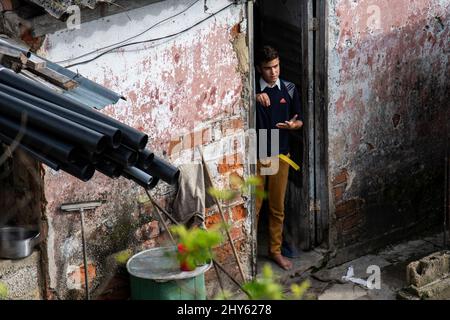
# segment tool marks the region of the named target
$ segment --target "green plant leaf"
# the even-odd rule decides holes
[[[303,282],[300,286],[296,284],[291,286],[291,290],[292,292],[291,296],[286,296],[283,292],[283,288],[276,278],[270,265],[266,264],[263,268],[262,274],[260,278],[256,278],[253,280],[244,284],[243,287],[249,295],[251,300],[271,300],[294,299],[300,299],[303,297],[310,285],[308,281]]]
[[[115,254],[114,257],[115,260],[118,265],[125,265],[128,261],[131,256],[132,256],[132,252],[131,249],[126,249]]]
[[[0,282],[0,300],[6,300],[8,297],[8,289],[7,285],[2,282]]]
[[[257,176],[250,176],[246,179],[245,180],[245,185],[250,186],[258,186],[262,184],[263,182],[262,178]]]
[[[177,236],[178,244],[184,248],[183,253],[178,250],[177,259],[181,262],[185,262],[191,267],[205,264],[210,262],[213,257],[213,253],[212,248],[221,243],[223,240],[221,233],[217,230],[207,230],[200,228],[187,229],[184,225],[179,225],[170,227],[173,234]]]
[[[229,179],[230,181],[230,187],[233,189],[238,189],[242,187],[245,183],[244,179],[240,176],[236,174],[231,174]]]
[[[232,190],[224,189],[226,190],[221,190],[216,188],[210,187],[207,191],[210,195],[220,200],[222,200],[227,201],[233,199],[237,195],[240,193],[237,191]]]
[[[218,293],[214,299],[215,300],[229,300],[233,298],[233,296],[231,292],[227,290],[222,291],[224,292],[220,292],[219,295]]]
[[[137,203],[144,204],[150,201],[150,200],[146,194],[143,194],[139,196],[137,201],[139,202]]]
[[[295,299],[302,299],[306,292],[309,288],[310,286],[310,282],[306,280],[307,281],[305,281],[299,285],[297,284],[292,284],[291,287],[292,297]]]

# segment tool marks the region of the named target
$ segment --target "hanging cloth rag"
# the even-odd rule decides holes
[[[180,174],[178,182],[178,187],[172,208],[172,214],[175,219],[188,227],[193,227],[195,226],[204,227],[206,209],[214,205],[214,198],[207,193],[208,188],[212,186],[208,179],[205,179],[206,175],[205,169],[201,163],[196,164],[186,164],[179,166]]]

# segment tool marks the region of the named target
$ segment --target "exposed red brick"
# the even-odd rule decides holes
[[[33,37],[32,33],[30,29],[24,26],[22,26],[21,35],[21,40],[22,40],[29,46],[32,51],[35,51],[42,47],[45,37],[41,36],[42,37]]]
[[[209,228],[219,224],[222,223],[222,219],[221,218],[220,213],[216,213],[212,215],[206,217],[205,223],[207,228]],[[228,213],[224,213],[225,220],[228,221],[229,217]]]
[[[333,181],[333,186],[336,186],[340,184],[347,183],[348,177],[349,177],[347,169],[343,169],[340,174],[335,177]]]
[[[234,133],[234,131],[243,129],[244,127],[244,121],[241,119],[231,119],[233,120],[224,121],[221,126],[223,135],[230,134]]]
[[[212,141],[212,137],[211,128],[207,128],[202,130],[189,133],[183,137],[183,150],[190,149],[192,149],[198,146],[206,144]]]
[[[234,257],[232,248],[228,241],[228,239],[225,239],[225,244],[214,249],[214,253],[216,258],[218,262],[224,265],[232,263],[236,264],[236,261]],[[238,255],[241,250],[242,246],[244,240],[236,240],[238,241],[234,241],[234,244]]]
[[[337,227],[340,232],[345,235],[350,233],[356,231],[363,221],[363,216],[359,214],[354,214],[341,220],[337,222]]]
[[[233,227],[230,231],[230,235],[232,240],[236,240],[240,239],[244,237],[243,227],[241,226],[235,226],[237,227]]]
[[[336,186],[338,187],[334,187],[334,192],[335,202],[338,203],[342,201],[344,192],[345,192],[346,187],[344,186]]]
[[[231,28],[230,33],[232,37],[236,37],[240,32],[241,34],[240,25],[241,24],[236,24]]]
[[[74,283],[80,284],[83,289],[85,286],[85,272],[84,265],[80,265],[73,271],[68,274],[67,277]],[[92,263],[88,263],[87,272],[88,270],[88,279],[89,283],[93,283],[92,282],[96,276],[96,268],[94,264]]]
[[[176,153],[180,151],[181,151],[182,146],[181,141],[181,139],[176,139],[178,140],[172,140],[169,142],[168,151],[167,151],[169,155],[173,155],[171,154]]]
[[[224,157],[218,166],[218,172],[222,174],[223,174],[230,171],[242,168],[243,164],[242,156],[240,153],[236,153],[236,154]]]
[[[363,216],[359,214],[355,214],[351,216],[344,219],[343,220],[343,231],[352,229],[355,227],[360,225],[362,221]]]
[[[247,211],[245,207],[242,205],[238,205],[240,206],[236,206],[231,209],[232,213],[232,217],[233,221],[240,221],[245,219],[247,215]]]
[[[337,204],[335,214],[336,212],[336,218],[339,219],[346,217],[358,212],[361,208],[363,201],[360,199],[354,199],[347,201]]]

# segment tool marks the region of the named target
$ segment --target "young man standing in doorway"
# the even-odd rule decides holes
[[[303,124],[301,117],[300,101],[298,92],[294,84],[280,79],[280,61],[278,52],[272,47],[264,46],[257,54],[257,67],[260,77],[256,82],[256,112],[258,139],[258,155],[257,174],[261,180],[261,185],[257,187],[260,191],[266,191],[268,196],[269,218],[269,255],[281,268],[288,270],[292,268],[292,262],[281,254],[282,237],[284,217],[284,205],[289,169],[289,146],[290,130],[298,130],[302,128]],[[274,160],[278,165],[278,171],[271,173],[263,173],[264,169],[273,165]],[[256,208],[257,222],[263,201],[260,196],[256,199]],[[261,152],[261,138],[266,133],[267,146],[266,152]],[[278,130],[279,141],[271,141],[271,137],[278,136],[270,134],[274,130]]]

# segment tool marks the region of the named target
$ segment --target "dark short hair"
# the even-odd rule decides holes
[[[279,54],[277,50],[271,46],[267,45],[264,46],[258,50],[257,55],[257,65],[261,66],[264,63],[266,63],[278,58],[279,58]]]

